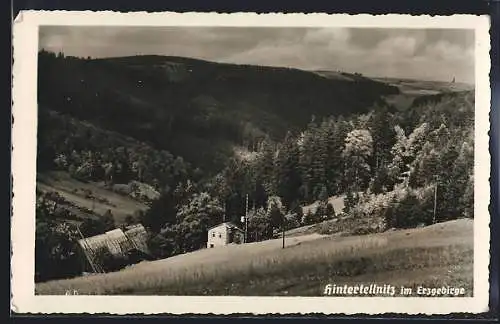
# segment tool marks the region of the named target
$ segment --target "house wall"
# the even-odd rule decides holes
[[[209,230],[208,233],[207,248],[222,246],[227,245],[228,241],[228,234],[227,230],[228,230],[227,226],[223,225],[216,227]]]
[[[235,229],[223,224],[219,226],[211,229],[208,232],[207,248],[222,246],[232,243],[238,244],[243,243],[244,239],[244,234],[242,231]]]

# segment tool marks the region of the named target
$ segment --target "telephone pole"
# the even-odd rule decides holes
[[[437,193],[439,178],[440,177],[436,176],[435,179],[434,197],[434,202],[433,219],[433,224],[437,223],[436,222],[437,203]]]
[[[246,194],[246,199],[245,216],[245,236],[244,240],[246,244],[248,240],[248,194]]]
[[[282,247],[284,250],[285,246],[285,217],[283,214],[282,229]]]

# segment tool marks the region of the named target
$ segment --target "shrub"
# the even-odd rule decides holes
[[[330,203],[328,203],[326,207],[326,216],[327,218],[331,218],[335,217],[336,213],[335,215],[335,210],[332,204]]]
[[[131,189],[128,184],[114,184],[112,188],[113,191],[117,193],[123,195],[128,196],[132,193]]]
[[[99,263],[103,268],[107,272],[116,271],[123,268],[129,264],[128,256],[116,256],[111,253],[108,248],[104,247],[100,247],[96,252],[95,261]]]
[[[318,214],[312,212],[310,208],[303,217],[302,221],[303,225],[309,225],[317,223],[319,221],[316,216]]]
[[[126,216],[124,222],[125,220],[125,225],[131,225],[135,223],[135,220],[133,216],[129,214],[129,215]]]
[[[108,228],[101,218],[97,218],[89,217],[84,219],[79,228],[83,236],[88,237],[104,233]]]
[[[392,202],[391,205],[385,212],[385,217],[388,227],[401,228],[411,228],[416,227],[422,224],[427,225],[432,224],[433,218],[433,203],[431,195],[424,195],[419,197],[417,193],[411,192],[406,195],[402,200],[398,201],[395,198]]]
[[[330,221],[326,221],[328,222],[324,222],[317,224],[316,231],[316,232],[320,234],[325,235],[333,234],[336,230],[337,229],[334,222]]]
[[[159,259],[168,257],[172,255],[174,251],[174,248],[172,242],[166,238],[164,234],[161,233],[157,234],[153,234],[149,236],[147,241],[148,249],[154,257]]]

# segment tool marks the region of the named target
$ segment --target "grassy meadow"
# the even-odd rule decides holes
[[[472,296],[473,274],[473,221],[469,219],[461,219],[426,227],[408,230],[389,231],[384,233],[360,236],[328,236],[313,234],[287,238],[285,250],[281,248],[281,239],[212,249],[206,249],[151,262],[144,262],[113,273],[93,275],[70,279],[45,282],[36,285],[36,294],[56,295],[75,290],[80,294],[131,295],[230,295],[321,296],[326,283],[345,284],[376,283],[410,287],[418,285],[435,286],[454,286],[466,288],[466,295]]]

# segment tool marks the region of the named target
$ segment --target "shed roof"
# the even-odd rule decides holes
[[[149,250],[147,244],[148,233],[142,224],[138,224],[136,225],[128,226],[125,232],[125,236],[130,240],[134,247],[143,252],[148,253],[149,253]]]
[[[119,228],[97,235],[78,240],[78,244],[82,247],[86,254],[89,253],[93,254],[98,250],[102,248],[107,248],[113,255],[122,255],[131,249],[136,248],[144,252],[148,253],[147,242],[147,232],[144,226],[140,225],[130,226],[126,228],[125,232]]]

